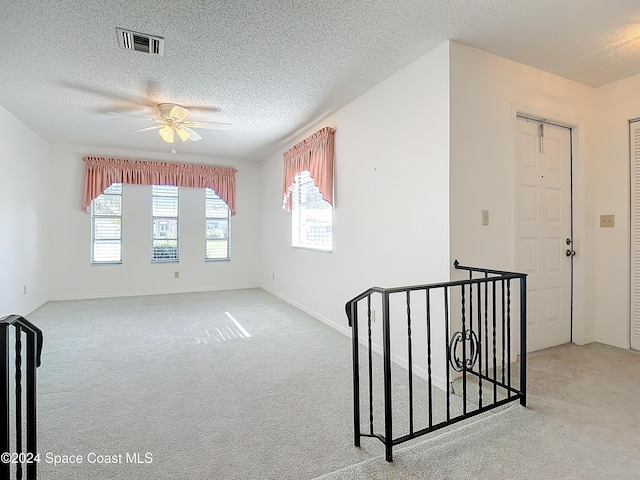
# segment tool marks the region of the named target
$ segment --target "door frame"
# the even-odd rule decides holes
[[[517,153],[517,126],[518,116],[570,130],[570,140],[571,236],[576,256],[571,258],[571,296],[570,341],[575,344],[582,345],[591,341],[586,335],[586,301],[585,266],[581,257],[586,254],[585,243],[586,233],[585,210],[585,171],[583,158],[585,150],[584,127],[578,120],[547,113],[531,107],[512,105],[511,111],[512,173],[512,264],[515,269],[516,261],[517,223],[517,213],[516,209],[517,201],[517,169],[515,160]]]

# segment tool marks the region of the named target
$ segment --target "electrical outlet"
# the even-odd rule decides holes
[[[489,224],[489,211],[487,210],[482,210],[482,225],[484,226],[488,226]]]
[[[178,271],[174,272],[174,278],[178,279],[180,275]]]
[[[600,227],[605,228],[611,228],[615,226],[615,215],[611,214],[607,215],[600,215]]]

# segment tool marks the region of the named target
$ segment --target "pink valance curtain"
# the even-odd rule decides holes
[[[84,157],[85,169],[83,192],[82,208],[88,212],[91,201],[99,196],[113,183],[123,183],[145,185],[172,185],[201,188],[211,188],[227,205],[231,211],[231,215],[235,215],[235,168],[192,164],[179,164],[96,157]]]
[[[284,153],[283,209],[291,212],[291,197],[295,174],[308,170],[324,200],[333,205],[334,135],[336,129],[325,127],[304,140],[295,145]]]

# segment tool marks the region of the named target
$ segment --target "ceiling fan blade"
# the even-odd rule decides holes
[[[221,122],[215,122],[199,121],[197,122],[188,122],[188,126],[192,128],[204,129],[217,130],[229,130],[233,128],[233,124]]]
[[[136,105],[141,105],[148,106],[148,102],[146,99],[125,94],[119,92],[92,86],[84,85],[79,83],[67,81],[63,81],[61,85],[67,88],[103,97],[114,100],[117,100],[121,102]]]
[[[132,131],[132,133],[146,131],[151,130],[155,130],[161,128],[159,125],[154,125],[154,126],[137,129]]]
[[[158,121],[148,116],[139,115],[130,113],[123,112],[109,111],[108,113],[116,115],[120,115],[133,117],[152,121]]]
[[[190,136],[187,138],[192,141],[196,141],[201,140],[202,137],[200,135],[190,128],[185,126],[182,127],[182,129],[189,133]]]
[[[185,108],[179,105],[175,105],[171,110],[170,113],[170,117],[178,120],[178,122],[179,122],[183,121],[186,117],[188,113],[188,109]]]
[[[175,126],[175,131],[178,135],[180,139],[184,142],[190,138],[191,137],[191,133],[185,128],[180,126],[176,127]]]
[[[218,113],[222,110],[218,107],[216,107],[197,105],[182,105],[186,108],[191,111],[198,111],[210,113]]]

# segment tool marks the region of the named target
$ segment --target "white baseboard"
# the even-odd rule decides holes
[[[38,305],[34,308],[26,315],[24,316],[28,318],[28,316],[40,308],[48,302],[48,300],[40,300],[35,304]]]
[[[431,378],[432,385],[443,391],[447,391],[446,381],[438,376],[432,373]],[[413,372],[419,377],[428,382],[428,371],[424,368],[414,364],[413,367]],[[408,364],[407,360],[392,353],[392,361],[403,368],[408,371]]]
[[[313,317],[351,338],[351,328],[340,325],[297,302],[277,292],[263,286],[261,288],[284,301],[301,310]],[[408,364],[407,360],[397,355],[392,353],[391,358],[392,362],[408,371]],[[432,374],[432,382],[434,386],[446,392],[446,380]],[[428,373],[426,369],[414,364],[413,372],[419,377],[428,382]],[[380,345],[373,343],[372,350],[381,355],[383,351]],[[367,342],[366,338],[362,337],[358,340],[360,344],[366,346]],[[345,321],[346,323],[346,314]]]
[[[623,349],[631,349],[628,341],[608,337],[596,336],[589,336],[584,338],[585,344],[589,343],[593,343],[595,342]]]
[[[446,381],[438,376],[432,373],[431,378],[433,385],[443,391],[446,391]],[[413,366],[413,373],[424,380],[428,382],[428,371],[424,368],[415,364]],[[392,353],[391,358],[392,362],[408,371],[408,361],[405,359],[397,355]],[[383,352],[382,347],[376,343],[372,343],[372,350],[381,356]],[[367,342],[367,337],[360,337],[359,342],[362,345],[366,348]]]
[[[81,300],[108,298],[114,298],[140,296],[164,295],[190,293],[211,292],[215,291],[234,290],[260,288],[259,285],[253,284],[248,285],[223,286],[208,288],[194,288],[162,290],[142,291],[111,292],[107,293],[91,293],[72,295],[51,296],[48,301],[58,301]]]
[[[351,331],[350,327],[341,325],[318,313],[291,299],[271,289],[261,286],[262,289],[304,312],[316,319],[324,323],[347,336],[351,339]],[[346,324],[346,313],[344,317]]]
[[[48,300],[39,299],[33,304],[25,308],[31,309],[26,313],[17,311],[21,309],[15,309],[15,311],[4,312],[0,313],[0,318],[6,315],[18,315],[23,317],[27,319],[32,314],[37,310],[47,303]]]

